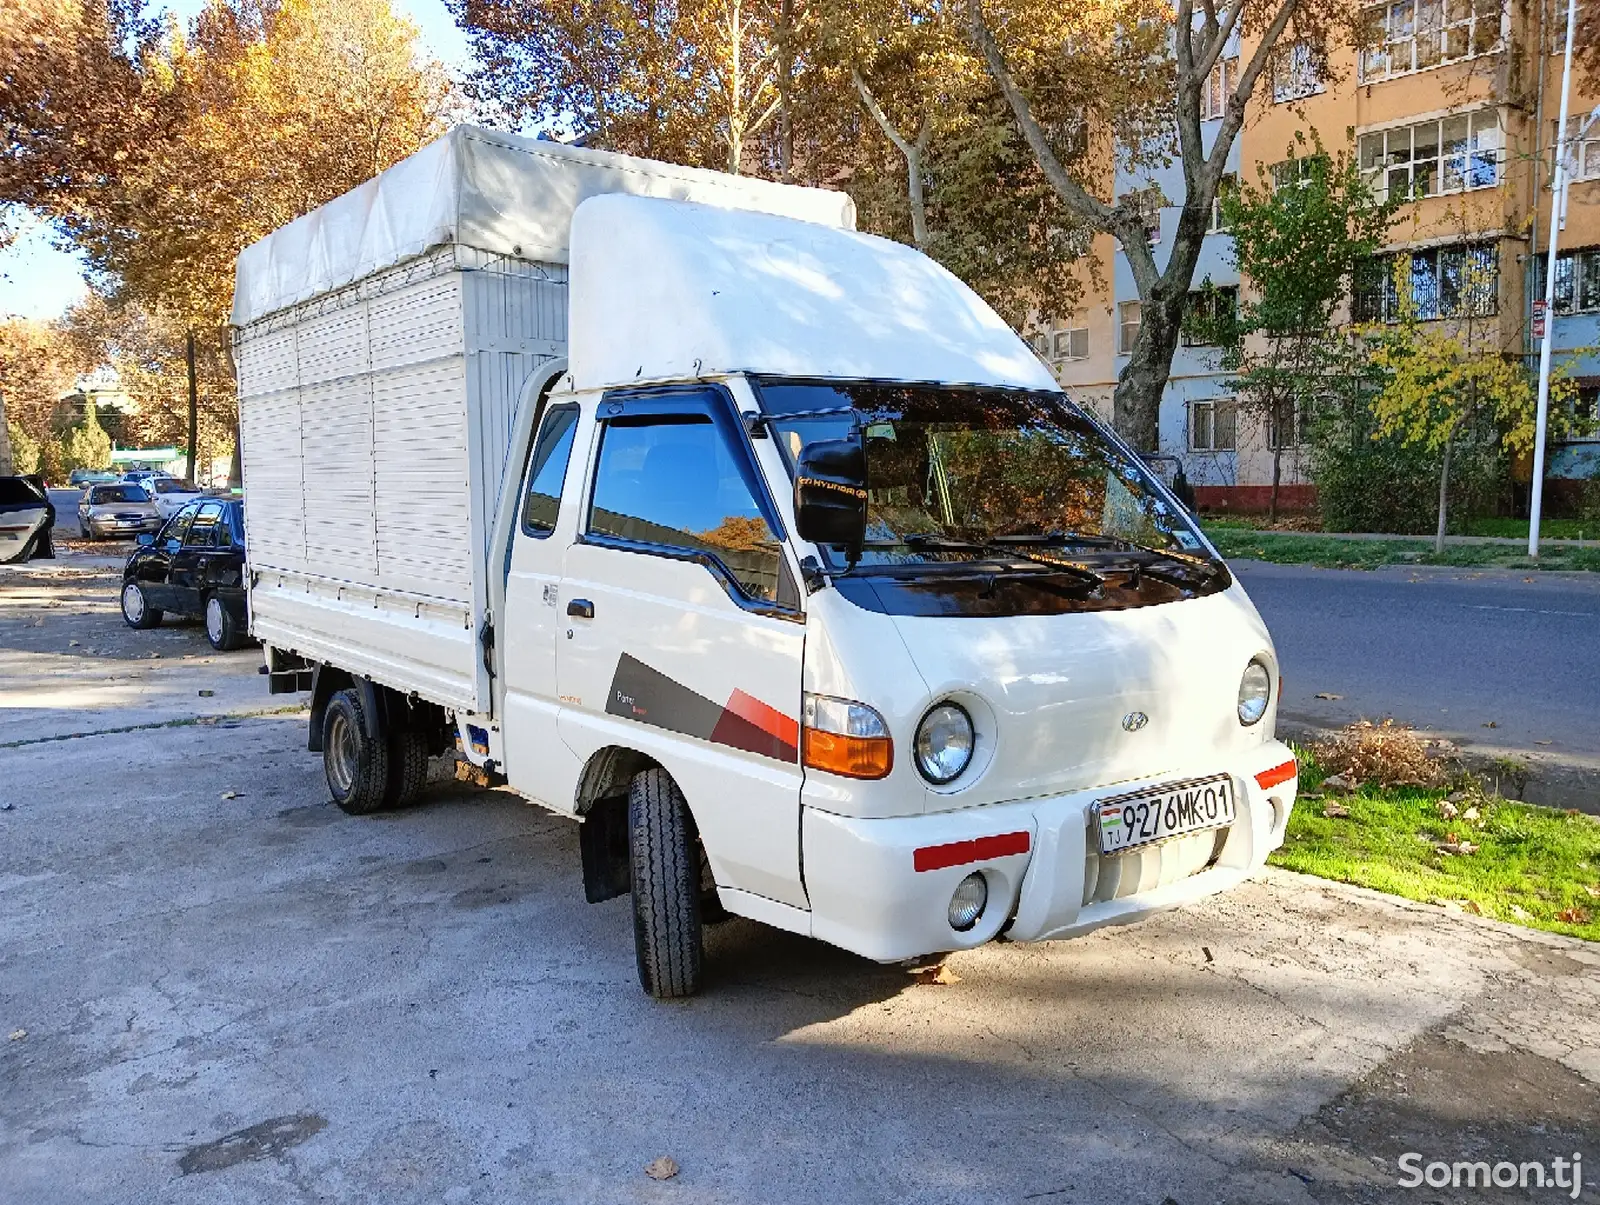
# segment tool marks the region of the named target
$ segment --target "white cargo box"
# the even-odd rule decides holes
[[[576,148],[463,126],[362,186],[247,248],[239,258],[233,315],[246,507],[252,633],[264,642],[461,711],[491,710],[477,633],[487,609],[485,552],[494,520],[516,408],[540,367],[566,355],[568,239],[572,213],[583,199],[608,192],[685,199],[727,208],[765,211],[850,229],[855,215],[848,197]]]

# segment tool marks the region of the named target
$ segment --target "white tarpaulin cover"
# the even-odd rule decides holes
[[[488,252],[543,262],[566,263],[571,216],[584,199],[611,192],[690,200],[727,208],[760,210],[853,229],[854,205],[844,193],[790,186],[522,137],[463,124],[376,177],[247,247],[238,258],[232,320],[238,327],[454,241]]]
[[[760,213],[728,211],[691,203],[612,195],[587,199],[573,216],[570,270],[570,371],[578,389],[741,372],[828,378],[862,378],[1017,386],[1056,391],[1060,387],[1026,345],[985,302],[944,268],[909,246],[846,229]]]

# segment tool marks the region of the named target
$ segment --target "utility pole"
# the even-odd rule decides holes
[[[187,332],[186,343],[187,376],[188,382],[188,422],[186,472],[186,480],[195,485],[197,430],[198,397],[194,333],[192,329]]]
[[[1567,171],[1568,122],[1577,0],[1568,0],[1562,86],[1555,146],[1555,163],[1552,181],[1551,219],[1548,237],[1542,314],[1544,327],[1540,350],[1534,455],[1530,500],[1529,557],[1538,558],[1539,547],[1551,363],[1554,328],[1554,301],[1557,255]]]

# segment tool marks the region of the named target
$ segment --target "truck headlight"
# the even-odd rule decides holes
[[[1267,711],[1271,691],[1269,671],[1259,659],[1253,659],[1247,666],[1240,680],[1237,701],[1237,712],[1240,723],[1248,727],[1260,721]]]
[[[945,785],[957,778],[969,765],[973,756],[975,735],[970,715],[958,704],[946,701],[931,708],[923,718],[917,730],[914,745],[915,762],[919,771],[926,780],[935,785]]]

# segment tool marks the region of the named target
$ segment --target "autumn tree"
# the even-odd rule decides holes
[[[1454,462],[1465,450],[1516,454],[1530,451],[1535,437],[1536,385],[1525,363],[1498,347],[1494,328],[1476,318],[1494,313],[1491,303],[1497,283],[1491,270],[1468,259],[1460,268],[1452,310],[1459,318],[1447,324],[1422,320],[1414,293],[1409,258],[1401,254],[1392,263],[1395,322],[1365,329],[1370,361],[1382,382],[1372,407],[1376,427],[1373,438],[1391,437],[1436,457],[1438,491],[1435,551],[1443,553]],[[1574,383],[1562,373],[1552,379],[1550,409],[1557,439],[1563,435]]]
[[[1355,35],[1361,9],[1347,0],[1182,0],[1113,0],[1091,5],[1066,6],[1027,0],[965,0],[972,37],[1046,177],[1067,208],[1094,229],[1116,236],[1141,301],[1141,325],[1114,394],[1115,424],[1140,448],[1156,447],[1159,408],[1215,200],[1250,101],[1280,50],[1294,44],[1328,78],[1330,49],[1342,38]],[[1179,211],[1159,259],[1149,223],[1151,199],[1135,190],[1116,196],[1110,164],[1130,173],[1147,172],[1175,159],[1181,170],[1183,196],[1157,199]],[[1068,120],[1082,120],[1098,153],[1073,162],[1059,154],[1050,127]],[[1207,95],[1219,100],[1220,119],[1208,127]]]
[[[62,396],[71,391],[78,376],[92,366],[62,323],[16,318],[0,321],[0,461],[12,463],[17,471],[38,471],[42,460],[52,458],[60,434],[58,406]],[[14,471],[0,462],[0,476]]]

